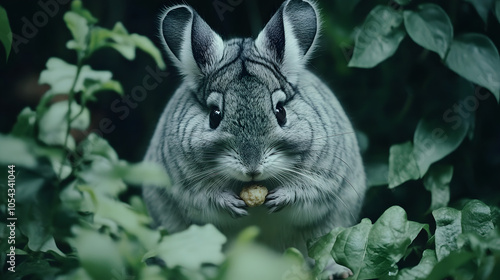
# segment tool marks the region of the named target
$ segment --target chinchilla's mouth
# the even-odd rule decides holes
[[[277,186],[270,181],[268,180],[264,180],[262,181],[255,181],[243,182],[239,182],[239,186],[236,189],[237,193],[241,192],[242,189],[248,187],[256,185],[265,187],[270,191],[277,187]]]

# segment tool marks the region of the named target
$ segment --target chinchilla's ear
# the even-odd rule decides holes
[[[189,78],[195,79],[197,76],[202,75],[212,70],[216,63],[222,58],[224,46],[221,37],[212,30],[208,25],[191,7],[184,5],[178,5],[167,9],[161,14],[160,30],[160,34],[166,50],[170,58],[175,64],[182,74]]]
[[[318,11],[313,2],[306,0],[288,0],[282,4],[280,8],[268,23],[264,29],[257,38],[255,43],[258,50],[262,53],[271,58],[280,68],[283,74],[292,80],[305,65],[315,46],[315,42],[318,37],[320,25]]]

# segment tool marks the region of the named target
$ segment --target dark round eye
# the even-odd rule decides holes
[[[218,107],[215,106],[211,108],[209,119],[210,128],[215,129],[218,127],[222,119],[222,113]]]
[[[279,102],[276,107],[275,111],[275,115],[277,119],[279,125],[282,126],[286,123],[286,113],[285,108],[284,108],[282,103],[280,102]]]

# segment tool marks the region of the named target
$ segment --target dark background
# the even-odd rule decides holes
[[[322,39],[309,68],[320,77],[334,90],[358,131],[367,167],[387,165],[390,146],[413,139],[413,134],[418,121],[426,115],[445,112],[466,95],[474,95],[474,88],[464,90],[457,75],[446,68],[435,53],[427,51],[414,43],[407,35],[395,55],[373,69],[358,69],[346,67],[354,42],[355,28],[361,25],[369,11],[377,4],[387,5],[390,1],[371,1],[319,0],[323,19]],[[181,3],[192,5],[212,28],[224,38],[239,37],[255,37],[281,4],[282,0],[238,0],[194,1],[84,0],[83,4],[99,21],[100,26],[112,28],[115,22],[121,21],[130,32],[147,36],[159,47],[157,19],[162,8]],[[7,63],[0,49],[0,133],[8,133],[14,124],[17,115],[26,105],[34,108],[48,87],[37,83],[48,57],[59,57],[70,63],[76,63],[75,53],[64,46],[71,36],[62,18],[70,3],[59,6],[60,10],[26,43],[19,44],[17,52],[13,49]],[[474,138],[467,138],[458,149],[442,161],[454,165],[455,169],[452,185],[452,202],[459,203],[462,198],[480,198],[492,204],[499,205],[500,173],[500,109],[494,96],[480,102],[475,114]],[[116,150],[121,158],[134,162],[141,160],[160,115],[168,99],[180,82],[180,76],[169,66],[170,75],[122,121],[111,109],[110,103],[121,97],[114,93],[100,93],[98,101],[91,105],[93,127],[97,126],[100,119],[109,117],[117,129],[104,136]],[[367,197],[364,216],[375,218],[389,205],[398,204],[406,207],[411,219],[421,220],[430,203],[430,195],[423,189],[421,180],[406,183],[394,191],[383,187],[372,188]],[[145,53],[137,51],[137,60],[128,61],[113,50],[104,49],[99,51],[88,61],[94,70],[112,70],[115,79],[122,82],[126,96],[134,86],[141,85],[147,66],[155,67],[154,61]],[[413,8],[421,2],[435,2],[447,12],[453,23],[455,35],[467,32],[477,32],[489,36],[498,48],[500,44],[500,24],[492,13],[486,26],[471,4],[464,1],[415,1],[407,8]],[[37,1],[4,0],[1,4],[7,11],[13,33],[22,35],[24,17],[32,23],[33,17],[41,8]],[[214,5],[236,3],[222,15],[222,21]]]

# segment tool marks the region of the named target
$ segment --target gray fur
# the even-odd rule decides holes
[[[261,230],[261,241],[279,250],[292,246],[305,251],[305,240],[326,234],[334,227],[351,225],[356,221],[365,193],[365,176],[353,127],[333,93],[313,74],[304,68],[318,35],[319,23],[315,6],[310,1],[288,0],[280,9],[257,39],[234,39],[223,43],[223,49],[217,50],[218,34],[206,31],[206,24],[190,7],[182,5],[168,9],[163,16],[163,34],[169,33],[168,12],[177,9],[186,9],[181,14],[191,16],[186,20],[171,20],[171,22],[186,22],[186,26],[175,29],[203,27],[205,33],[200,35],[201,30],[191,30],[202,42],[190,42],[192,36],[186,36],[181,44],[176,37],[175,46],[187,46],[188,50],[170,50],[168,41],[164,42],[168,54],[177,65],[196,62],[198,69],[187,67],[181,70],[186,77],[164,110],[146,155],[146,160],[163,164],[175,185],[169,190],[152,186],[144,186],[144,198],[155,221],[171,232],[181,231],[192,224],[212,223],[230,237],[249,225],[258,225]],[[238,195],[242,188],[255,182],[270,189],[264,206],[248,209]],[[218,106],[222,112],[222,120],[216,130],[209,127],[209,115],[211,106]],[[277,102],[283,102],[288,121],[281,127],[278,123],[274,112]],[[302,30],[310,30],[313,25],[315,34],[305,34]],[[201,48],[205,53],[196,53]]]

